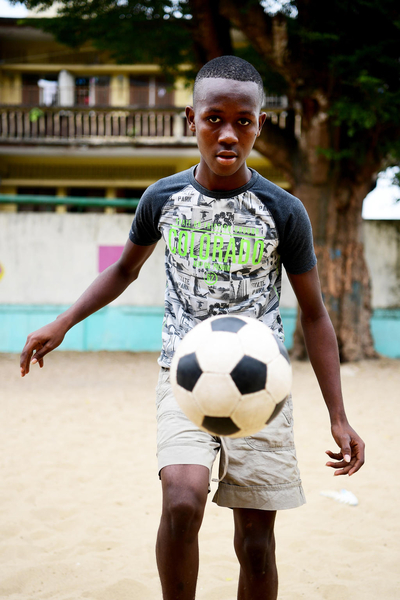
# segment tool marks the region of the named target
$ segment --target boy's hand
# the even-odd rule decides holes
[[[364,463],[364,455],[365,445],[363,441],[347,422],[344,424],[336,424],[332,425],[332,434],[341,451],[338,453],[334,453],[328,450],[326,454],[337,462],[327,462],[326,466],[336,469],[334,476],[347,474],[350,476],[360,469]]]
[[[27,341],[21,354],[20,363],[21,376],[23,377],[30,372],[30,363],[34,364],[38,362],[41,369],[44,365],[43,357],[48,353],[60,345],[64,338],[66,331],[65,327],[57,320],[28,335]]]

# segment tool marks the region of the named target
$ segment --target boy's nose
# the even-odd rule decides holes
[[[238,138],[236,134],[235,130],[233,126],[229,124],[225,124],[224,127],[221,128],[218,140],[221,143],[228,144],[232,144],[238,142]]]

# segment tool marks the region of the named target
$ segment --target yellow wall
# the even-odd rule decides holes
[[[0,203],[0,212],[17,212],[17,204],[13,203]],[[6,186],[2,185],[4,186],[0,186],[0,194],[15,195],[17,194],[17,189],[16,187]]]
[[[192,88],[186,84],[184,79],[181,78],[176,81],[175,88],[175,96],[174,94],[175,102],[175,106],[184,107],[192,104]]]
[[[0,104],[22,104],[22,77],[21,73],[15,72],[6,73],[0,73]]]
[[[161,178],[189,168],[199,162],[200,156],[196,147],[179,150],[170,148],[167,152],[154,150],[150,153],[136,154],[127,149],[126,153],[114,154],[112,150],[106,155],[94,151],[72,155],[61,151],[55,151],[40,155],[38,151],[30,153],[21,149],[21,153],[17,155],[0,155],[0,174],[2,178],[2,187],[0,193],[5,193],[5,188],[30,187],[44,187],[67,188],[75,187],[108,188],[108,193],[119,188],[131,188],[134,196],[134,189],[143,189]],[[253,151],[246,164],[254,168],[267,178],[284,187],[288,187],[281,174],[274,169],[266,158]]]
[[[125,74],[113,74],[110,79],[110,105],[118,107],[125,106],[129,105],[130,98],[129,79],[129,75]]]

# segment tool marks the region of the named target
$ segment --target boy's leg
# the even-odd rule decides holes
[[[251,437],[234,439],[226,438],[221,450],[220,474],[223,478],[214,497],[218,505],[234,508],[235,528],[235,548],[241,567],[238,596],[239,600],[277,600],[277,575],[275,561],[275,550],[274,527],[276,511],[301,506],[305,501],[298,468],[293,436],[292,402],[289,398],[280,414],[266,427],[259,433]]]
[[[277,600],[278,580],[275,556],[275,544],[274,527],[276,511],[268,511],[253,509],[242,509],[234,508],[235,536],[234,541],[235,549],[240,565],[240,571],[238,591],[238,600]]]
[[[164,600],[194,600],[198,573],[198,534],[202,521],[208,492],[209,478],[209,469],[201,465],[173,465],[162,468],[161,475],[163,498],[163,504],[161,520],[157,538],[156,551],[157,562],[162,588]]]
[[[161,369],[157,390],[156,404],[157,408],[157,444],[158,466],[162,484],[163,500],[162,515],[157,539],[156,554],[164,600],[194,600],[198,569],[198,532],[202,521],[209,488],[210,471],[221,444],[217,439],[196,427],[183,413],[173,395],[169,379],[169,370]]]

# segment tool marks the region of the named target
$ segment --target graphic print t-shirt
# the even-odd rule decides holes
[[[194,178],[194,168],[160,180],[148,188],[141,198],[129,236],[133,243],[144,246],[154,244],[163,237],[166,244],[165,261],[166,274],[165,313],[162,335],[163,346],[159,362],[161,366],[169,367],[174,353],[183,336],[199,322],[216,314],[241,314],[261,320],[283,340],[283,329],[279,308],[282,263],[290,274],[298,274],[308,271],[316,265],[316,259],[313,247],[311,226],[305,208],[299,200],[253,171],[250,181],[241,188],[227,192],[212,192],[202,187]]]

